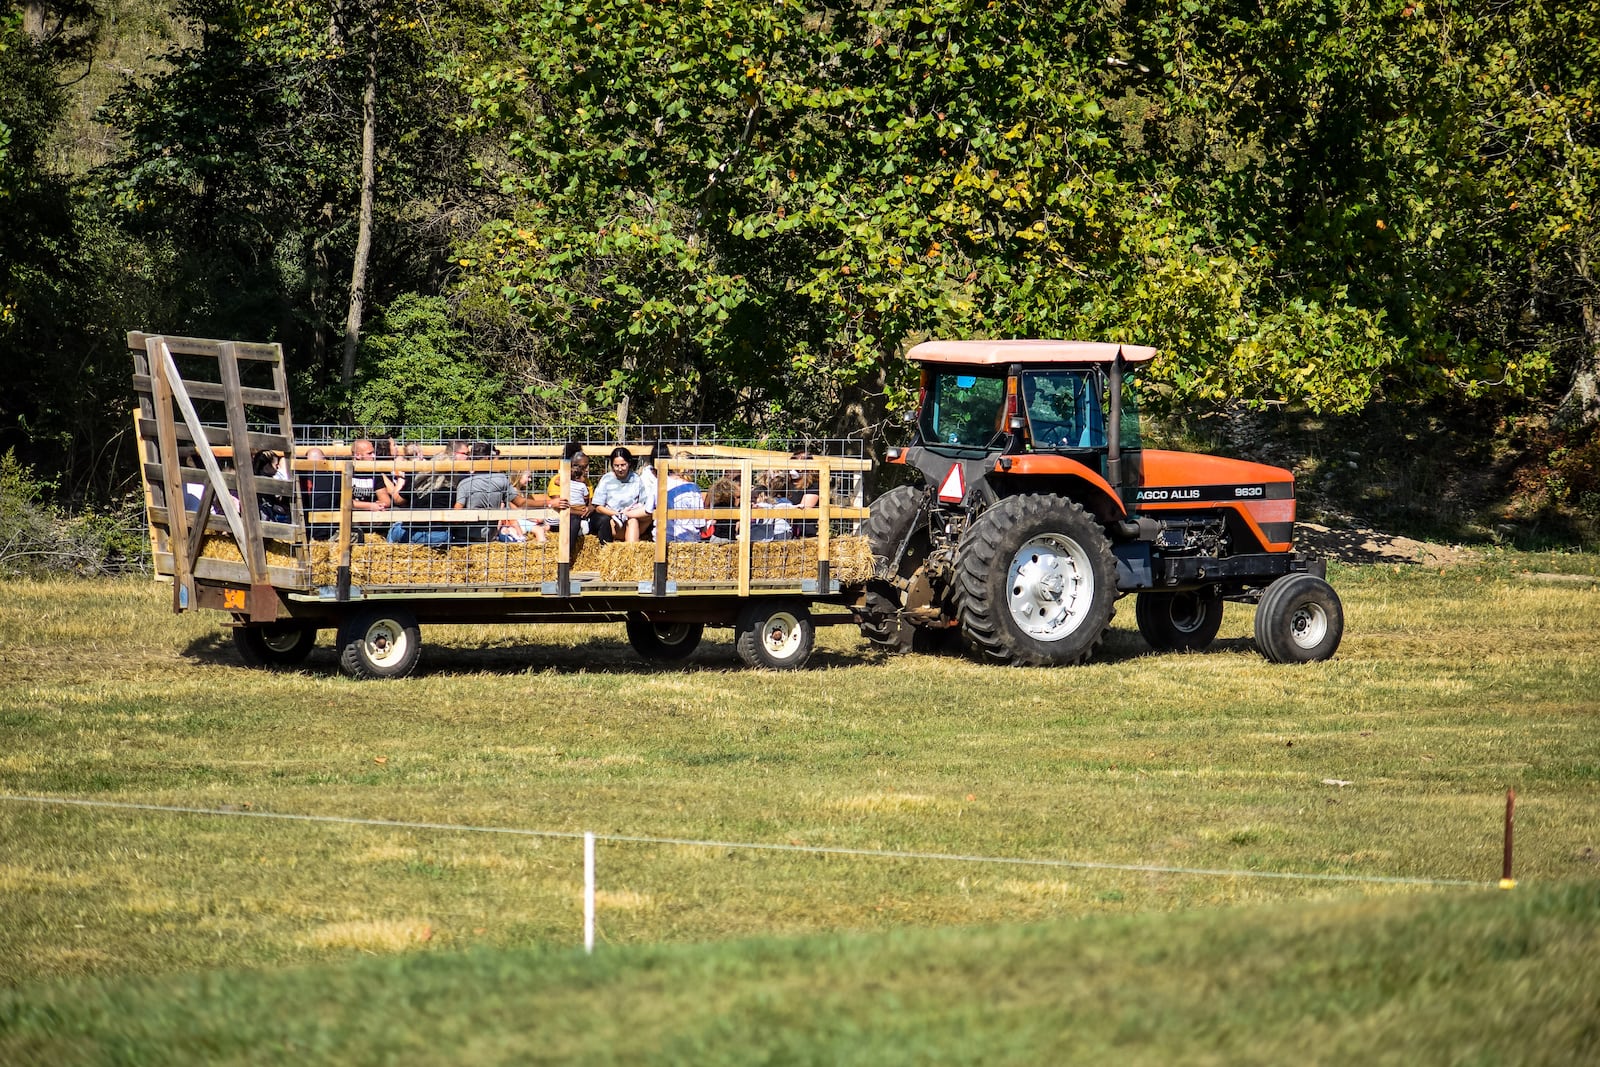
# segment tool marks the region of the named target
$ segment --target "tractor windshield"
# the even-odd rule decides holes
[[[921,409],[919,425],[924,442],[935,447],[942,445],[978,449],[990,448],[1003,432],[1005,387],[1005,372],[989,368],[955,368],[948,372],[930,373],[926,379],[926,390]]]

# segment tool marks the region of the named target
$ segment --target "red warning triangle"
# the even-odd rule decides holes
[[[965,493],[964,480],[962,474],[962,466],[958,464],[952,467],[938,492],[938,498],[943,501],[958,503],[964,498]]]

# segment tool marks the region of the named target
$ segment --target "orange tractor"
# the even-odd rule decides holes
[[[875,570],[856,612],[863,634],[878,645],[901,650],[934,650],[959,635],[986,660],[1029,665],[1076,664],[1088,659],[1103,640],[1119,596],[1135,593],[1137,627],[1155,650],[1198,650],[1218,634],[1225,601],[1255,603],[1255,642],[1274,662],[1307,662],[1331,658],[1343,637],[1343,605],[1325,578],[1326,564],[1293,550],[1295,501],[1293,473],[1270,465],[1141,447],[1133,371],[1156,355],[1155,349],[1111,343],[1011,340],[926,342],[909,351],[923,374],[913,443],[889,452],[889,462],[915,466],[926,485],[896,487],[875,501],[863,528],[873,549]]]

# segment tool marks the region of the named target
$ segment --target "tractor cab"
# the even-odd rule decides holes
[[[1094,342],[1012,340],[925,342],[914,347],[907,356],[922,366],[915,440],[900,458],[918,468],[931,483],[947,487],[959,482],[964,491],[991,499],[1009,494],[1008,483],[1019,477],[1057,477],[1103,497],[1096,511],[1108,518],[1125,513],[1139,486],[1141,474],[1139,421],[1131,371],[1156,355],[1154,348]]]

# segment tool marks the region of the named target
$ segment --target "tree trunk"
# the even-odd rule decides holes
[[[29,0],[25,7],[23,15],[23,30],[30,38],[36,42],[43,40],[45,36],[46,5],[38,0]]]
[[[363,103],[362,164],[362,183],[359,212],[358,240],[352,270],[350,301],[345,333],[341,382],[347,391],[353,383],[363,318],[366,278],[371,245],[375,183],[376,102],[378,45],[378,26],[375,18],[371,25]]]
[[[616,410],[618,442],[622,443],[627,439],[631,402],[631,395],[624,392],[618,401]],[[623,360],[623,369],[631,374],[637,367],[637,356],[631,352],[624,355]]]
[[[1585,248],[1576,259],[1577,277],[1586,290],[1578,302],[1583,331],[1582,348],[1574,369],[1569,389],[1558,407],[1554,422],[1557,427],[1580,429],[1600,424],[1600,296],[1591,274],[1588,252]]]

